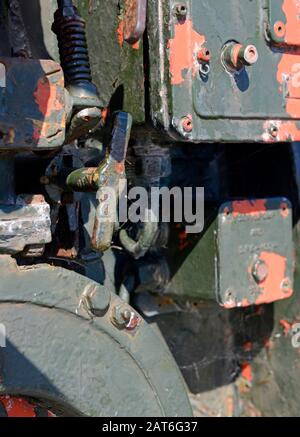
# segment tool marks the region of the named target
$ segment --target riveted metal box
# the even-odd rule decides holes
[[[150,49],[151,97],[151,110],[154,123],[163,127],[173,137],[195,142],[259,142],[294,141],[300,139],[300,58],[299,47],[300,2],[293,0],[182,0],[149,0],[149,23],[148,28]]]

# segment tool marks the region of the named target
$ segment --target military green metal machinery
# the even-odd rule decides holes
[[[294,414],[300,401],[298,393],[285,411],[279,403],[288,396],[288,386],[298,384],[299,367],[296,348],[287,343],[300,316],[296,265],[300,170],[300,67],[300,8],[298,0],[59,0],[1,1],[0,84],[0,272],[0,324],[6,332],[6,346],[0,349],[0,415],[189,416],[191,411],[179,365],[190,391],[198,393],[233,382],[255,356],[266,360],[272,384],[268,395],[253,383],[253,401],[264,414]],[[130,215],[124,221],[117,206],[129,198],[128,190],[142,188],[148,193],[183,192],[188,186],[191,190],[191,209],[198,208],[197,188],[204,187],[204,222],[197,232],[186,232],[193,221],[178,217],[175,202],[168,220],[163,220],[148,203],[147,212],[157,220],[134,221]],[[276,342],[279,321],[287,335]],[[272,399],[274,410],[265,407],[267,395]],[[289,385],[282,374],[288,366],[290,378]],[[176,359],[177,365],[161,335],[162,333]],[[129,189],[119,192],[120,181]],[[167,198],[162,197],[162,209]],[[268,354],[272,342],[272,356]]]

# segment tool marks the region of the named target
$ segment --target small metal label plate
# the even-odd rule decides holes
[[[268,303],[287,298],[293,294],[293,262],[292,217],[291,203],[285,198],[273,198],[271,199],[239,200],[225,203],[221,206],[218,217],[217,254],[216,266],[217,272],[217,299],[222,306],[230,308]]]

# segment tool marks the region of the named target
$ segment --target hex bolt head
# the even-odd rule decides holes
[[[254,264],[252,268],[252,275],[254,279],[257,284],[262,283],[267,277],[269,273],[269,270],[267,265],[264,261],[260,260],[257,260]]]
[[[122,305],[118,305],[113,309],[112,316],[112,321],[115,326],[120,329],[133,330],[139,325],[141,319],[140,318],[138,314],[131,308],[128,305],[124,304],[120,304]]]
[[[110,292],[105,288],[103,286],[91,284],[85,289],[84,296],[89,310],[94,316],[98,317],[102,317],[107,311],[109,307],[111,298]]]

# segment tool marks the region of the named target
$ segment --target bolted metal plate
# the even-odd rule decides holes
[[[226,308],[243,307],[255,304],[269,303],[290,297],[293,292],[293,253],[292,230],[292,211],[290,202],[285,198],[273,198],[271,199],[241,200],[224,203],[220,209],[218,219],[217,248],[217,298],[219,303]]]
[[[176,0],[161,1],[149,0],[149,23],[148,28],[150,51],[150,70],[151,88],[155,91],[151,97],[152,116],[155,123],[162,126],[173,137],[195,142],[241,142],[245,141],[264,142],[276,142],[297,141],[300,137],[299,51],[295,50],[300,40],[298,29],[300,2],[293,0],[278,0],[262,2],[261,0],[244,1],[234,0],[184,0],[180,2]],[[276,23],[280,36],[285,31],[280,41],[275,41],[275,36],[270,33]],[[277,21],[284,23],[278,26]]]

